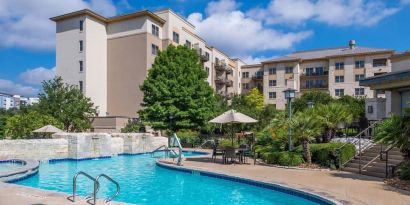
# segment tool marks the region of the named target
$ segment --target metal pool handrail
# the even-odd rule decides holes
[[[116,192],[115,194],[111,196],[106,198],[105,201],[105,202],[109,202],[110,201],[119,195],[120,191],[120,186],[118,182],[117,182],[113,179],[107,175],[105,174],[100,174],[96,179],[96,180],[99,185],[99,181],[100,177],[103,177],[110,181],[116,185]],[[97,191],[98,193],[98,190]]]
[[[93,204],[96,205],[96,194],[98,190],[99,185],[97,180],[88,174],[84,172],[81,171],[77,173],[76,174],[73,178],[73,193],[72,197],[73,197],[72,201],[75,202],[76,190],[76,182],[77,178],[79,175],[83,175],[90,179],[94,182],[93,185],[93,191],[92,195],[93,199]]]

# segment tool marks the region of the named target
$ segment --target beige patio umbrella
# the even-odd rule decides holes
[[[233,143],[234,134],[233,132],[233,128],[232,124],[239,124],[254,123],[258,122],[258,121],[246,115],[231,109],[209,121],[209,122],[219,124],[231,124],[232,132],[232,136],[231,134],[232,140],[232,145]]]
[[[63,131],[56,127],[52,125],[47,125],[45,126],[40,128],[33,131],[35,133],[45,133],[52,134],[56,133],[63,132]]]

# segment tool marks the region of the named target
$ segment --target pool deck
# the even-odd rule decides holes
[[[271,183],[278,184],[317,194],[340,202],[343,204],[391,205],[389,204],[400,205],[410,205],[410,192],[403,191],[389,186],[384,183],[382,179],[341,171],[292,169],[275,167],[263,165],[253,165],[253,160],[249,159],[247,164],[222,164],[220,157],[218,163],[213,163],[209,155],[207,156],[198,156],[186,159],[183,164],[183,167],[196,170],[212,172],[229,175]],[[170,164],[174,164],[172,160],[164,159],[160,161]],[[206,150],[197,150],[201,152]]]
[[[70,205],[90,205],[85,199],[80,197],[76,197],[76,202],[69,201],[67,198],[70,195],[62,193],[50,191],[37,189],[20,185],[10,184],[0,182],[0,204],[3,205],[61,205],[65,204]],[[110,202],[106,203],[101,200],[97,200],[97,204],[118,205],[125,205],[125,203],[114,202]]]

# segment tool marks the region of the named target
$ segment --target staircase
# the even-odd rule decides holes
[[[376,144],[362,152],[361,155],[357,155],[355,158],[348,162],[342,170],[344,171],[358,173],[365,175],[383,178],[387,177],[386,173],[387,169],[386,168],[386,152],[382,152],[383,159],[380,159],[381,151],[386,150],[386,146],[378,145]],[[388,167],[392,166],[394,167],[398,165],[403,159],[402,154],[398,148],[392,148],[387,151],[387,163]],[[360,170],[361,167],[361,172]]]

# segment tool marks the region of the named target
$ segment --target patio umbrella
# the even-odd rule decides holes
[[[232,124],[239,124],[254,123],[258,122],[258,121],[246,115],[231,109],[209,121],[210,123],[223,124],[231,124],[232,130],[232,146],[233,144],[233,137],[234,133],[233,132],[233,128]]]
[[[33,131],[35,133],[48,133],[52,134],[54,133],[63,132],[63,131],[56,127],[52,125],[47,125],[45,126],[40,128]]]

